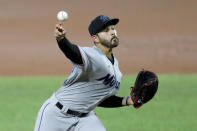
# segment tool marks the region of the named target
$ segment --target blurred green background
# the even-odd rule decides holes
[[[108,131],[176,131],[197,131],[196,121],[197,111],[196,112],[197,104],[197,94],[196,96],[197,89],[197,85],[196,81],[197,79],[197,75],[159,75],[159,88],[157,93],[155,97],[148,103],[144,105],[140,108],[136,110],[132,107],[125,107],[113,109],[101,108],[100,107],[95,110],[97,115],[106,127]],[[0,93],[1,91],[0,99],[1,103],[0,114],[0,131],[29,131],[34,129],[35,120],[38,112],[43,102],[51,96],[61,85],[63,81],[67,77],[57,76],[53,76],[49,77],[0,77]],[[130,91],[129,87],[134,84],[135,79],[137,75],[128,75],[123,77],[119,93],[117,94],[120,96],[128,96]]]

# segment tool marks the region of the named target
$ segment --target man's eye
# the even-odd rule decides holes
[[[104,32],[108,32],[109,30],[107,27],[104,31]]]

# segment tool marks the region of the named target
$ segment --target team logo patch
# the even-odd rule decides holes
[[[105,22],[109,20],[109,18],[105,16],[100,16],[100,21],[101,19],[104,23]]]

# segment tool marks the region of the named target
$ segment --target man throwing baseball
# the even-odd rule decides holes
[[[119,45],[119,40],[116,33],[115,26],[119,21],[119,19],[111,19],[106,16],[101,15],[92,20],[89,26],[89,32],[91,36],[94,46],[92,47],[81,47],[70,42],[65,36],[66,32],[61,24],[57,24],[55,30],[55,36],[59,47],[68,59],[72,62],[73,66],[73,70],[71,74],[63,83],[62,87],[53,94],[43,105],[40,110],[37,118],[35,127],[34,131],[104,131],[106,130],[101,122],[95,114],[94,110],[97,106],[102,107],[110,107],[112,108],[126,106],[134,104],[130,96],[126,97],[119,97],[115,95],[119,91],[122,75],[119,69],[118,62],[113,53],[113,49]]]

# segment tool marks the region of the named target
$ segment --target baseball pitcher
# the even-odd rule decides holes
[[[143,70],[139,73],[134,86],[129,96],[123,97],[116,96],[119,89],[122,76],[122,74],[119,69],[118,60],[114,56],[113,49],[119,45],[119,41],[115,27],[115,25],[120,21],[117,18],[113,19],[103,15],[95,17],[91,22],[89,26],[89,32],[93,42],[95,46],[91,47],[81,47],[77,45],[70,42],[66,36],[65,37],[66,32],[62,25],[63,24],[57,24],[55,30],[55,37],[57,41],[59,47],[64,54],[70,61],[73,65],[73,70],[69,77],[64,81],[62,87],[57,90],[49,99],[45,101],[40,110],[38,114],[36,122],[34,131],[107,131],[103,125],[96,115],[94,110],[97,106],[102,107],[114,108],[119,107],[132,105],[136,108],[138,108],[152,98],[157,90],[158,82],[157,76],[153,73],[148,71]]]

